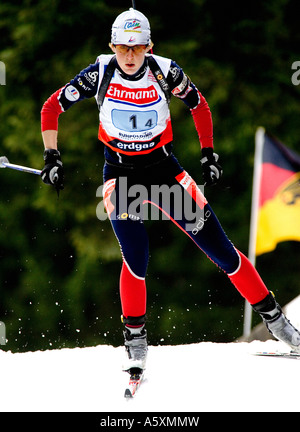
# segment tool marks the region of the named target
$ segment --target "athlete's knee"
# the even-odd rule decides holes
[[[257,271],[254,267],[250,261],[244,254],[237,250],[240,258],[240,264],[234,272],[228,274],[228,276],[232,282],[244,298],[246,298],[250,304],[255,304],[265,299],[269,292]]]
[[[131,272],[139,277],[145,277],[148,264],[149,257],[148,248],[142,247],[141,245],[138,247],[130,247],[130,244],[122,248],[122,253],[123,257],[126,262],[128,267],[131,271]]]
[[[227,274],[231,274],[237,272],[241,264],[241,259],[240,255],[236,249],[232,244],[230,240],[226,248],[225,252],[223,252],[222,256],[218,258],[216,258],[216,264]]]

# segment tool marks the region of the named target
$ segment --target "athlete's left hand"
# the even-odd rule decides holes
[[[202,157],[201,161],[202,167],[203,172],[204,186],[210,186],[216,184],[220,179],[223,173],[223,170],[221,166],[218,162],[219,158],[219,155],[213,152],[213,149],[207,147],[202,149]]]

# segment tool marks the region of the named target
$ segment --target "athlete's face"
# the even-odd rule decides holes
[[[149,50],[150,48],[144,45],[126,46],[128,45],[113,45],[112,48],[113,51],[116,55],[117,61],[120,67],[126,74],[131,75],[135,74],[140,68],[144,64],[145,55]]]

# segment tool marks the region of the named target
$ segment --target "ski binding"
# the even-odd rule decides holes
[[[136,392],[140,385],[143,379],[144,373],[143,369],[137,368],[133,368],[126,370],[130,375],[129,383],[127,388],[125,390],[124,397],[127,398],[132,398],[135,396]]]

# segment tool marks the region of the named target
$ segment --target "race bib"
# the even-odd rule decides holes
[[[157,123],[158,115],[155,110],[147,111],[132,111],[113,109],[112,112],[112,121],[115,128],[128,132],[140,132],[147,131],[156,127]]]

